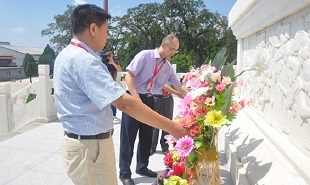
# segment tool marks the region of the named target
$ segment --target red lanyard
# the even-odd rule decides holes
[[[88,52],[88,50],[80,44],[72,41],[71,40],[70,44],[81,48]]]
[[[162,63],[160,67],[158,69],[158,58],[156,61],[156,66],[154,70],[153,77],[151,78],[155,78],[159,72],[162,68],[165,63],[164,60]]]
[[[164,60],[162,63],[160,67],[158,69],[158,58],[156,61],[156,67],[155,67],[153,75],[148,83],[147,87],[146,88],[149,92],[152,87],[153,85],[153,80],[157,75],[162,68],[165,63]]]

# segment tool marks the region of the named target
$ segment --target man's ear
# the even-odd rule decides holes
[[[92,34],[90,35],[94,35],[97,27],[95,23],[91,23],[89,27],[89,32]]]

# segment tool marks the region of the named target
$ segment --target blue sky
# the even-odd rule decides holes
[[[9,42],[13,45],[22,46],[45,47],[49,42],[49,37],[41,37],[41,30],[48,28],[46,24],[53,22],[54,15],[63,14],[67,8],[66,5],[71,4],[88,3],[95,4],[102,7],[103,5],[103,0],[53,0],[49,1],[45,0],[0,0],[0,41],[4,41]],[[109,0],[109,13],[113,16],[119,16],[125,14],[127,9],[134,7],[142,3],[147,3],[154,2],[163,3],[164,0]],[[204,0],[207,7],[211,12],[217,12],[227,17],[230,10],[236,1],[237,0]]]

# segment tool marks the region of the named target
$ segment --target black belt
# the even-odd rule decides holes
[[[161,95],[155,94],[152,96],[160,98],[167,98],[171,96],[171,94],[169,94],[165,96],[166,95]]]
[[[139,94],[139,96],[143,97],[147,97],[148,98],[153,97],[153,94],[149,93],[145,94]]]
[[[113,129],[109,130],[109,131],[105,133],[101,133],[96,135],[78,135],[71,133],[69,133],[65,131],[64,134],[70,138],[77,139],[104,139],[109,138],[113,135],[114,131],[114,129]]]

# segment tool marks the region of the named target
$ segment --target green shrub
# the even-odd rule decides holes
[[[34,93],[29,93],[29,95],[27,97],[26,103],[27,103],[35,99],[36,98],[36,94]]]

